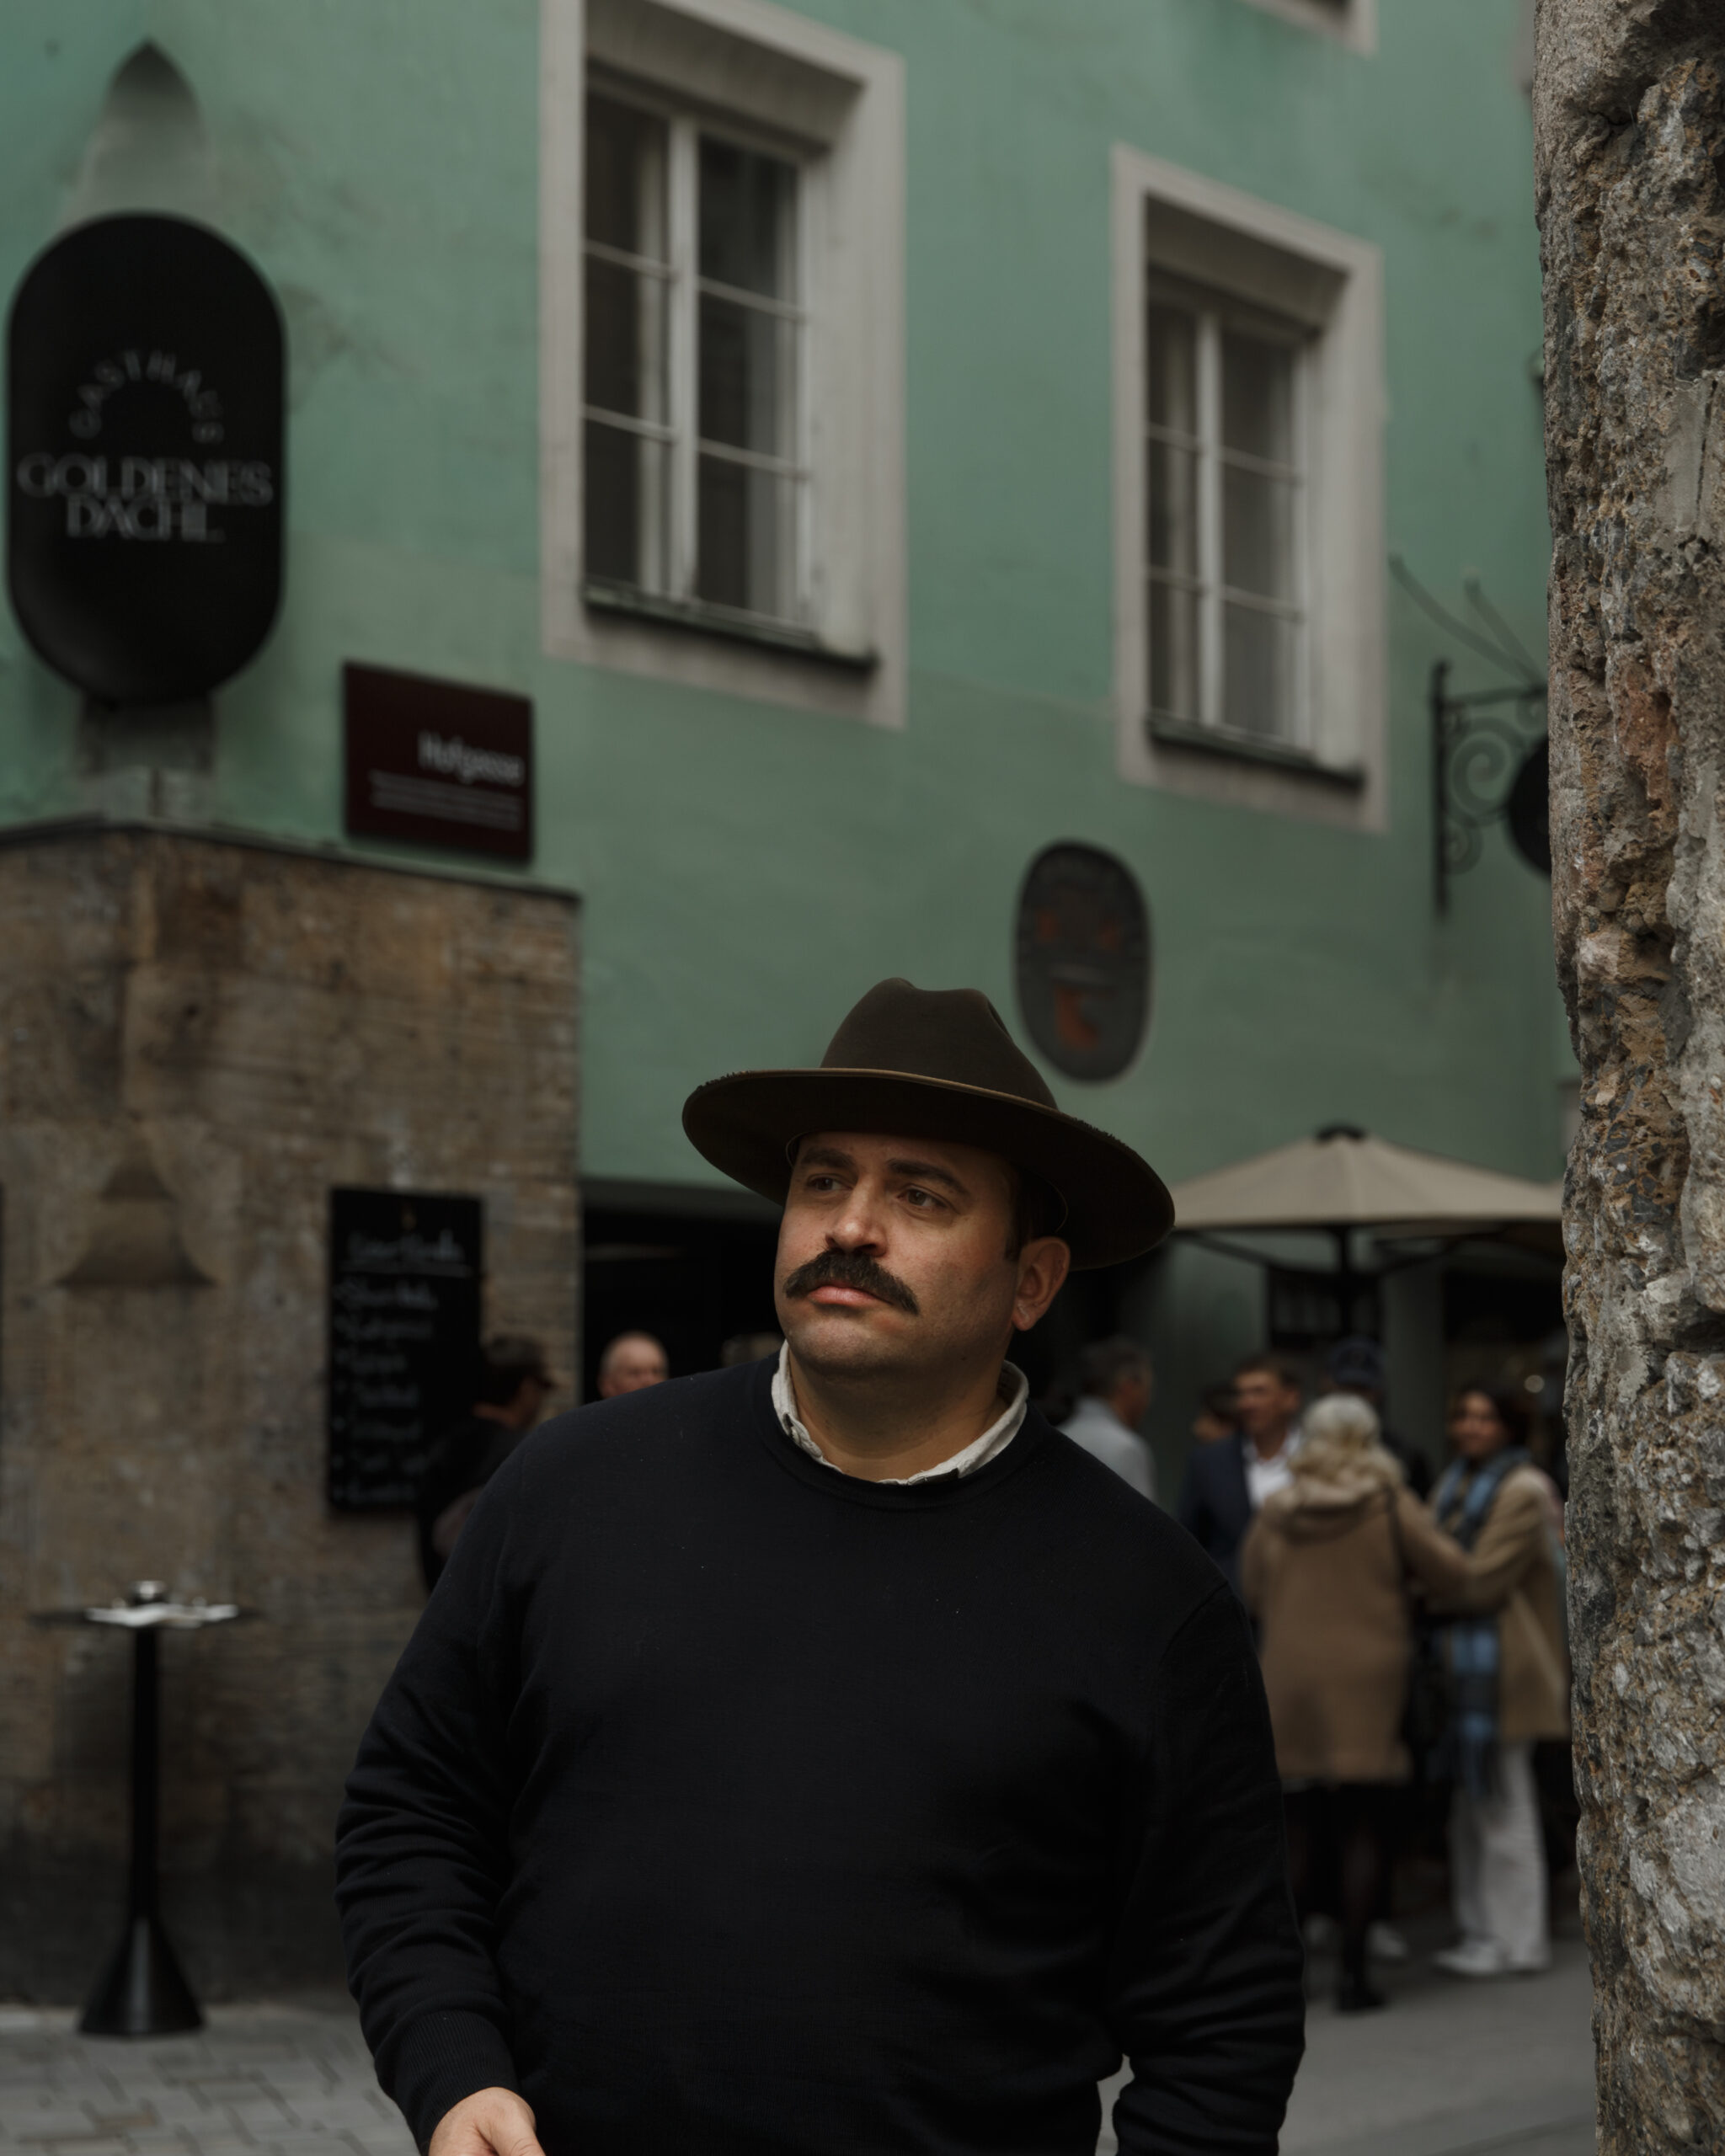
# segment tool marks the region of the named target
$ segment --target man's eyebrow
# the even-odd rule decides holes
[[[886,1163],[890,1172],[921,1182],[934,1182],[942,1183],[962,1196],[968,1197],[971,1194],[967,1186],[951,1171],[934,1163],[911,1159],[892,1159]]]
[[[852,1157],[840,1149],[825,1146],[806,1147],[799,1153],[797,1162],[798,1166],[822,1166],[846,1170],[854,1168],[855,1162]]]

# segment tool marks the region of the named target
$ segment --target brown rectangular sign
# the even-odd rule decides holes
[[[532,705],[528,698],[350,662],[343,668],[346,775],[345,828],[350,835],[382,837],[527,862],[532,852]]]

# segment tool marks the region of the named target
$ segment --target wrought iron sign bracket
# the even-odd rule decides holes
[[[1439,915],[1448,912],[1450,880],[1476,866],[1482,856],[1483,831],[1495,822],[1508,822],[1514,845],[1531,866],[1549,874],[1545,684],[1537,682],[1455,696],[1448,689],[1450,661],[1439,659],[1433,666],[1429,690],[1433,762],[1434,902]]]
[[[1433,791],[1433,866],[1434,906],[1440,915],[1448,911],[1451,880],[1481,860],[1483,831],[1494,822],[1506,822],[1514,850],[1539,873],[1551,874],[1546,708],[1547,689],[1537,664],[1472,575],[1463,580],[1466,600],[1478,626],[1459,618],[1442,606],[1396,553],[1390,555],[1391,575],[1423,614],[1450,637],[1495,666],[1521,675],[1513,686],[1455,695],[1449,691],[1450,659],[1436,659],[1429,677],[1429,702]]]

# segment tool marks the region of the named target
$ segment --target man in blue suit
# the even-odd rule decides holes
[[[1298,1440],[1298,1418],[1303,1391],[1300,1374],[1292,1364],[1276,1355],[1249,1357],[1236,1371],[1235,1399],[1240,1432],[1195,1449],[1189,1458],[1178,1515],[1239,1593],[1238,1550],[1252,1516],[1268,1496],[1291,1479],[1290,1459]]]

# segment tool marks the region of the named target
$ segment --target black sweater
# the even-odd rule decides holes
[[[339,1822],[339,1888],[352,1983],[382,2079],[423,2144],[446,2110],[482,2086],[518,2087],[552,2156],[1089,2156],[1099,2127],[1095,2084],[1128,2055],[1135,2076],[1116,2110],[1122,2156],[1270,2156],[1301,2047],[1300,1952],[1284,1881],[1279,1791],[1261,1685],[1241,1609],[1180,1527],[1033,1413],[1005,1452],[971,1476],[895,1489],[842,1476],[800,1452],[776,1422],[765,1364],[637,1392],[553,1421],[517,1451],[487,1488],[375,1713]]]

